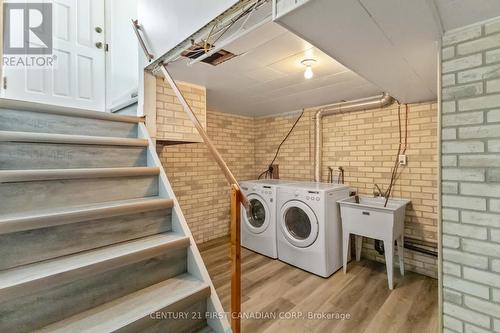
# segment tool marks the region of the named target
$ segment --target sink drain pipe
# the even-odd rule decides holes
[[[314,180],[317,182],[321,181],[321,169],[322,147],[322,143],[323,139],[322,135],[322,119],[327,116],[346,113],[356,111],[377,108],[382,108],[391,104],[395,100],[388,94],[383,92],[383,94],[375,96],[354,100],[336,103],[324,106],[315,113],[314,120]]]

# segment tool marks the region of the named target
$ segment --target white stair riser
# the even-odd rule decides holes
[[[142,147],[112,146],[41,143],[32,143],[0,142],[0,170],[12,170],[70,168],[100,168],[125,167],[146,166],[147,162],[146,152],[146,148]]]
[[[45,113],[13,110],[0,109],[0,130],[9,131],[31,132],[50,133],[80,135],[101,136],[137,138],[137,123],[132,123],[95,119]]]
[[[171,209],[162,209],[154,211],[106,218],[45,228],[0,235],[0,252],[2,256],[0,263],[0,270],[58,257],[100,247],[169,231],[171,230]]]
[[[213,289],[182,215],[172,233],[172,205],[176,202],[162,169],[153,144],[141,119],[130,117],[116,117],[110,114],[86,112],[68,113],[64,110],[44,111],[19,111],[0,109],[0,170],[17,170],[2,173],[0,185],[0,276],[0,332],[21,333],[45,328],[44,333],[59,328],[58,332],[77,332],[88,329],[98,332],[174,332],[178,333],[197,332],[208,326],[205,317],[183,320],[152,320],[148,314],[156,310],[204,314],[209,309],[222,310]],[[230,331],[227,322],[209,321],[219,331]],[[135,167],[156,166],[155,171]],[[128,170],[109,169],[132,167]]]
[[[143,176],[141,177],[119,177],[113,178],[79,179],[24,182],[12,183],[6,183],[0,184],[0,212],[4,214],[8,214],[31,211],[52,209],[110,201],[132,199],[137,198],[154,196],[158,194],[158,176]]]
[[[147,287],[159,282],[186,272],[187,268],[186,248],[170,250],[168,254],[101,273],[64,284],[28,295],[9,300],[0,304],[0,332],[8,332],[13,333],[30,332],[35,329],[43,327],[55,322],[110,301]]]

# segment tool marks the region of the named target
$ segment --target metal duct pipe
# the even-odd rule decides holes
[[[367,109],[378,108],[382,108],[391,104],[395,100],[387,93],[383,93],[383,94],[375,96],[349,101],[336,103],[324,106],[316,112],[314,118],[315,124],[314,133],[315,131],[314,144],[314,180],[318,182],[321,181],[321,169],[322,147],[322,121],[323,117],[338,114]]]

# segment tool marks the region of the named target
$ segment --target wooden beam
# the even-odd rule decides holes
[[[233,333],[241,333],[241,322],[240,318],[241,310],[241,262],[240,221],[241,194],[238,186],[234,184],[231,188],[231,327]]]

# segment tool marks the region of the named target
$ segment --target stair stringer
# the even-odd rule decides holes
[[[144,123],[139,123],[138,132],[138,138],[148,140],[147,155],[147,167],[160,167],[159,182],[159,196],[165,198],[172,199],[174,203],[172,210],[172,231],[189,237],[190,241],[187,257],[187,269],[189,273],[209,285],[211,290],[210,296],[207,300],[207,312],[209,315],[207,318],[207,324],[214,332],[223,333],[232,331],[221,303],[204,263],[191,232],[183,214],[177,199],[159,158],[156,151],[156,146],[150,136]]]

